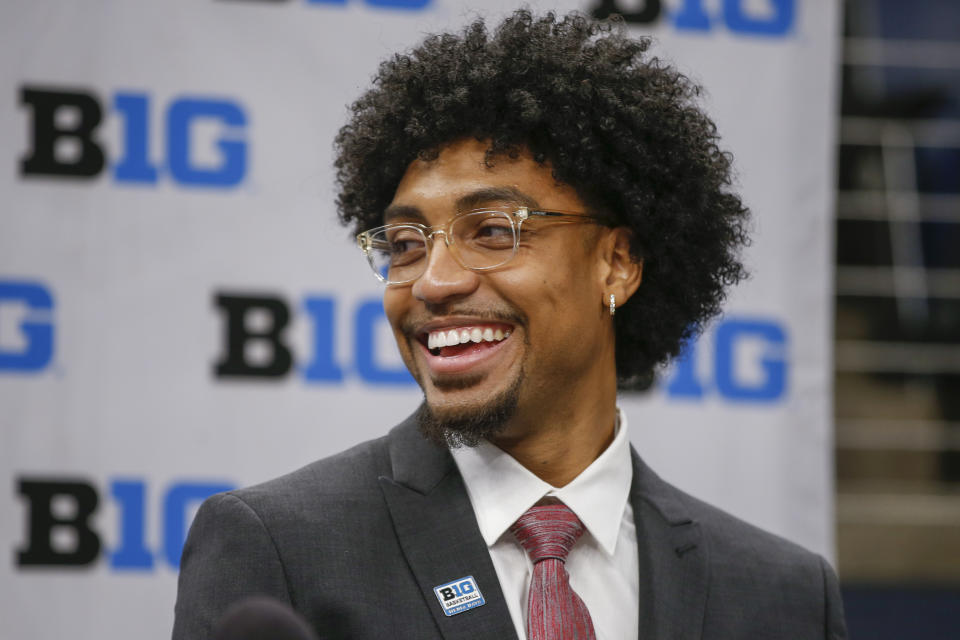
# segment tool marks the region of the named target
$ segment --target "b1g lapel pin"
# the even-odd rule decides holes
[[[467,576],[433,588],[446,616],[452,616],[483,605],[485,601],[479,589],[473,576]]]

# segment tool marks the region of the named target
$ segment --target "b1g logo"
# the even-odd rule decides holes
[[[101,493],[95,485],[81,478],[20,477],[17,482],[17,493],[26,500],[28,513],[25,542],[17,552],[16,561],[20,568],[44,567],[89,566],[105,553],[110,569],[150,571],[154,568],[158,557],[164,559],[170,567],[177,568],[193,510],[208,496],[235,488],[235,484],[224,482],[174,482],[165,490],[158,518],[147,518],[147,480],[140,478],[115,479],[109,482],[108,494],[118,515],[117,545],[112,549],[104,550],[100,535],[93,528],[91,519],[101,505]],[[157,538],[162,540],[162,548],[154,552],[147,544],[147,522],[160,523]]]
[[[213,303],[223,316],[224,339],[221,354],[214,366],[214,376],[221,379],[278,379],[286,377],[296,370],[305,382],[317,384],[343,384],[351,375],[370,385],[413,386],[415,381],[402,363],[385,363],[384,354],[393,349],[393,338],[379,297],[359,300],[352,313],[352,361],[337,354],[335,345],[342,343],[336,321],[341,301],[330,295],[305,296],[298,308],[276,294],[216,293]],[[756,316],[722,317],[707,333],[686,347],[663,381],[662,388],[668,398],[684,401],[699,401],[713,395],[727,402],[763,404],[776,403],[787,393],[789,380],[788,337],[784,324],[773,318]],[[287,333],[295,315],[308,325],[313,348],[308,348],[304,359],[296,359]]]
[[[244,109],[234,100],[190,95],[176,98],[163,107],[164,162],[157,161],[150,147],[151,126],[157,126],[157,117],[151,113],[158,107],[148,94],[140,92],[116,92],[109,101],[110,113],[120,120],[121,128],[119,158],[111,166],[112,178],[120,184],[156,185],[164,173],[174,183],[185,186],[223,188],[236,186],[245,178],[248,165],[246,133],[248,118]],[[103,144],[98,140],[97,132],[104,119],[104,102],[91,91],[31,86],[20,88],[20,103],[31,111],[31,147],[21,159],[20,170],[23,176],[67,177],[91,179],[102,173],[107,166],[107,159]],[[202,126],[208,128],[212,124],[220,131],[211,149],[199,149],[196,132]]]
[[[696,32],[709,32],[719,25],[723,25],[731,32],[744,35],[783,37],[791,31],[795,22],[795,0],[679,0],[668,8],[662,0],[599,0],[594,2],[591,12],[594,17],[602,19],[619,13],[627,23],[653,25],[665,19],[679,31]]]
[[[789,368],[787,331],[782,324],[774,319],[761,317],[723,317],[710,333],[687,345],[680,357],[676,360],[664,385],[668,397],[684,400],[699,400],[714,394],[729,402],[766,404],[778,402],[787,393]]]
[[[46,369],[52,361],[54,350],[54,325],[53,321],[54,299],[50,289],[42,284],[33,281],[0,279],[0,372],[35,373]]]
[[[446,616],[452,616],[485,604],[485,601],[472,575],[435,587],[434,591],[441,605]]]
[[[306,296],[299,307],[293,307],[282,297],[270,294],[221,293],[215,296],[214,302],[225,318],[223,353],[213,369],[217,378],[283,378],[294,369],[295,359],[286,334],[295,310],[300,312],[299,318],[309,324],[313,350],[298,369],[304,380],[311,383],[339,384],[352,374],[367,384],[413,386],[413,378],[402,364],[385,364],[381,357],[392,344],[392,338],[385,337],[387,322],[379,296],[359,301],[352,312],[353,346],[353,362],[341,361],[335,349],[338,333],[336,319],[340,303],[336,297],[318,295]],[[252,354],[259,351],[259,358]]]

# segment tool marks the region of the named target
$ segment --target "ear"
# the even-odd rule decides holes
[[[614,294],[617,307],[625,304],[636,291],[642,280],[643,262],[634,260],[630,251],[631,231],[625,227],[617,227],[607,230],[600,242],[602,300],[601,304],[606,308],[609,303],[609,296]]]

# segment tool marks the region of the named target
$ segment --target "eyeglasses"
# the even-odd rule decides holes
[[[522,224],[532,217],[579,220],[596,223],[597,219],[589,214],[533,210],[523,206],[512,209],[492,209],[474,210],[455,214],[444,226],[432,227],[416,223],[394,223],[368,230],[357,235],[357,242],[378,279],[389,286],[413,282],[425,272],[431,247],[437,233],[442,235],[446,246],[458,264],[467,269],[478,271],[492,270],[505,264],[516,256]]]

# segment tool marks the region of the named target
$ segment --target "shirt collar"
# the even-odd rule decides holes
[[[536,476],[508,454],[489,442],[483,441],[475,447],[455,447],[451,452],[463,478],[483,537],[488,547],[492,546],[524,512],[545,496],[556,497],[564,503],[580,518],[587,530],[609,555],[614,553],[632,479],[632,467],[625,414],[618,409],[619,418],[613,442],[575,479],[562,488],[553,487]]]

